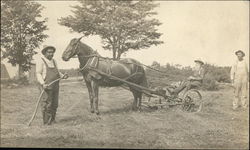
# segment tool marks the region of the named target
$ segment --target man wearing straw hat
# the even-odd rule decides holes
[[[52,46],[44,46],[44,47],[41,52],[42,52],[43,56],[40,57],[42,58],[38,60],[36,64],[36,72],[37,80],[39,83],[39,88],[40,90],[44,89],[44,94],[41,100],[41,107],[43,119],[43,124],[45,125],[49,125],[55,122],[55,118],[58,105],[59,85],[59,80],[50,85],[48,84],[60,78],[65,79],[69,78],[67,74],[63,74],[58,70],[56,61],[53,58],[56,48]]]
[[[233,106],[233,110],[235,110],[240,106],[239,102],[241,102],[241,105],[244,109],[247,108],[247,90],[249,78],[249,75],[248,66],[246,62],[243,58],[244,58],[245,54],[242,50],[239,50],[235,52],[236,57],[237,55],[237,59],[236,61],[233,65],[231,69],[231,80],[234,87],[234,95]]]
[[[190,89],[194,87],[198,87],[201,86],[205,73],[204,66],[203,68],[204,63],[201,59],[197,59],[193,61],[195,62],[195,64],[194,71],[193,69],[194,73],[193,76],[188,77],[187,81],[182,84],[178,87],[172,91],[170,91],[172,95],[177,96],[181,91],[185,89],[186,90]]]

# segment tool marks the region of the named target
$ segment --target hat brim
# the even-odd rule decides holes
[[[199,60],[195,60],[194,62],[199,63],[203,65],[205,63]]]
[[[55,53],[56,49],[56,48],[52,46],[48,46],[43,49],[42,50],[42,54],[45,54],[48,49],[53,49]]]
[[[243,51],[236,51],[235,54],[236,56],[238,53],[242,53],[244,58],[245,54]]]

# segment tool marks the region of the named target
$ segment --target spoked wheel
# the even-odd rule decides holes
[[[192,112],[200,112],[202,108],[202,97],[199,91],[198,90],[194,90],[192,89],[190,90],[189,90],[184,94],[183,99],[182,109],[185,111]]]

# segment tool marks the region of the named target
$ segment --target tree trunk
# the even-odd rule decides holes
[[[21,64],[18,64],[18,70],[17,75],[17,79],[20,79],[23,75],[24,72]]]
[[[120,51],[118,51],[117,58],[117,60],[119,60],[121,56],[122,52]]]
[[[113,58],[115,61],[116,57],[116,50],[113,50]]]

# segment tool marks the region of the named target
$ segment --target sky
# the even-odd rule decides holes
[[[199,58],[208,63],[220,66],[230,66],[236,59],[234,52],[239,49],[243,50],[246,54],[247,63],[249,59],[249,1],[155,1],[155,3],[161,4],[154,10],[159,14],[155,16],[163,24],[158,27],[158,31],[163,34],[160,39],[165,43],[163,44],[138,51],[129,51],[126,55],[122,55],[123,58],[133,58],[149,66],[154,61],[156,61],[163,65],[167,63],[174,64],[179,64],[183,66],[191,66],[194,64],[193,60]],[[68,68],[79,68],[79,63],[77,59],[72,59],[65,63],[61,58],[63,51],[65,50],[71,39],[80,37],[81,34],[69,32],[69,28],[59,25],[57,19],[73,14],[70,6],[79,4],[77,1],[37,1],[45,7],[41,15],[48,18],[47,24],[49,29],[45,32],[50,36],[44,42],[37,51],[40,53],[33,58],[36,60],[41,56],[40,52],[42,48],[42,45],[51,45],[55,46],[57,50],[54,57],[57,61],[59,68],[65,69]],[[111,57],[112,55],[111,51],[103,50],[101,43],[101,39],[97,36],[84,38],[81,41],[99,52],[102,56]]]

